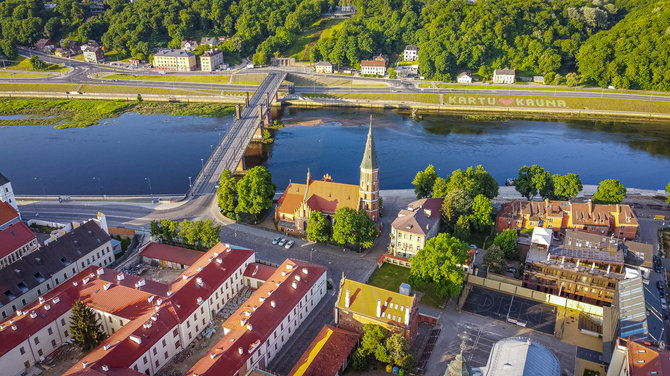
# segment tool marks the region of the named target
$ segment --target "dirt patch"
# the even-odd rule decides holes
[[[38,367],[41,367],[45,376],[58,376],[63,374],[78,362],[84,355],[82,351],[75,345],[71,344],[64,344],[47,357],[47,359]]]
[[[145,264],[146,271],[141,274],[144,278],[163,283],[168,284],[174,282],[184,270],[160,267],[150,266]]]

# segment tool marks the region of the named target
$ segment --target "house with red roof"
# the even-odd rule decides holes
[[[290,183],[278,201],[275,213],[275,220],[279,231],[298,234],[305,234],[308,221],[311,213],[318,211],[332,221],[335,212],[341,208],[348,208],[358,211],[364,209],[369,218],[376,222],[379,218],[379,166],[372,133],[372,122],[370,121],[366,145],[363,158],[360,167],[360,185],[337,183],[327,174],[320,180],[313,180],[308,170],[306,184]]]
[[[0,201],[0,231],[4,230],[11,225],[15,224],[20,221],[20,216],[17,210],[7,202]]]
[[[186,269],[198,260],[204,253],[190,249],[158,243],[150,242],[140,251],[140,255],[143,262],[150,265],[159,266],[176,269]]]
[[[317,335],[309,346],[289,373],[288,376],[336,376],[342,374],[346,368],[350,360],[350,356],[361,337],[360,334],[329,325],[325,325]]]
[[[10,204],[14,209],[18,211],[18,206],[16,201],[11,183],[11,181],[0,172],[0,202],[6,202]]]
[[[32,252],[38,248],[38,243],[35,235],[25,223],[21,222],[16,222],[0,232],[0,268],[4,268],[19,260],[25,255]]]
[[[282,348],[326,293],[326,268],[299,260],[286,259],[263,285],[259,287],[245,303],[223,323],[224,337],[185,374],[189,376],[211,376],[243,375],[255,368],[265,368]]]

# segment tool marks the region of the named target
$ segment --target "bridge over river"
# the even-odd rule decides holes
[[[216,186],[224,169],[235,171],[239,166],[243,167],[243,156],[249,144],[253,138],[262,138],[264,126],[271,121],[270,107],[276,96],[281,84],[286,77],[287,73],[274,71],[269,73],[250,99],[247,95],[243,111],[238,104],[236,111],[236,118],[228,131],[216,147],[190,188],[187,197],[193,197],[214,194]]]

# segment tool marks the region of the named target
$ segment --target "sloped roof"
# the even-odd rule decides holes
[[[418,234],[426,235],[429,231],[440,219],[440,212],[442,204],[442,199],[436,198],[425,198],[409,203],[408,208],[400,211],[397,218],[392,222],[392,227],[399,231],[408,232]]]
[[[9,222],[14,220],[18,220],[19,214],[10,204],[6,202],[0,201],[0,226],[1,226]],[[0,240],[0,248],[2,247],[2,243]]]
[[[196,262],[204,253],[190,249],[152,242],[147,245],[140,253],[141,256],[152,258],[154,259],[167,261],[189,266]]]
[[[258,263],[250,263],[245,270],[244,275],[246,277],[252,278],[264,281],[267,281],[277,269],[277,268],[262,264]]]
[[[310,345],[287,376],[333,376],[337,374],[349,355],[352,351],[360,338],[359,334],[325,324]]]
[[[630,340],[627,341],[628,361],[628,368],[630,372],[630,376],[642,376],[653,375],[666,376],[670,375],[670,351],[664,349],[659,351],[657,346],[653,346],[649,343],[646,345]]]
[[[0,185],[3,185],[10,182],[11,181],[7,178],[1,173],[0,174]]]
[[[310,180],[308,190],[306,184],[290,183],[281,198],[279,199],[276,210],[280,213],[286,213],[293,214],[299,207],[305,197],[307,198],[307,203],[310,208],[315,211],[326,212],[334,212],[338,209],[343,207],[357,210],[359,205],[359,187],[356,185],[337,183],[332,181],[316,180]],[[304,194],[307,189],[307,195]]]
[[[362,60],[360,64],[362,68],[363,67],[385,67],[386,65],[386,61],[382,60]]]
[[[561,369],[559,361],[553,353],[544,346],[527,338],[519,337],[512,337],[503,339],[495,343],[491,351],[487,364],[485,376],[524,376],[529,375],[560,376]]]
[[[405,320],[406,310],[416,309],[414,296],[409,296],[345,278],[341,283],[337,308],[356,313],[377,319],[376,313],[378,302],[380,298],[382,306],[381,313],[382,318],[377,318],[394,325],[403,327],[409,324]],[[349,290],[350,300],[350,306],[346,308],[346,291]]]
[[[503,68],[505,69],[495,69],[494,72],[495,75],[515,75],[515,70],[513,69]]]
[[[366,145],[363,158],[360,167],[362,169],[370,170],[379,169],[379,167],[372,129],[372,117],[370,117],[369,129],[367,137]]]

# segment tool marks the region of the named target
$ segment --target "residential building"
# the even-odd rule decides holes
[[[266,283],[259,287],[245,303],[223,323],[224,337],[185,374],[188,376],[211,376],[245,375],[255,368],[266,368],[325,295],[327,290],[326,283],[326,268],[298,260],[286,259],[273,274]]]
[[[38,249],[38,243],[35,235],[26,224],[18,220],[16,223],[9,225],[4,230],[0,231],[0,270],[11,265],[26,255]],[[0,203],[3,205],[9,205],[5,203]]]
[[[211,47],[215,46],[218,42],[218,38],[214,37],[202,37],[200,41],[200,45],[208,45]]]
[[[362,60],[360,64],[361,68],[361,74],[366,75],[375,75],[384,76],[386,72],[386,63],[387,63],[386,59],[383,55],[379,55],[372,60]]]
[[[156,70],[171,71],[177,71],[181,72],[186,71],[191,71],[195,70],[196,64],[196,58],[193,53],[181,50],[164,49],[155,53],[153,64]]]
[[[108,266],[114,259],[109,235],[94,221],[89,221],[33,252],[24,252],[22,257],[0,270],[0,291],[4,291],[0,296],[0,314],[3,319],[9,317],[16,311],[36,300],[40,296],[56,287],[72,276],[80,272],[89,266]],[[21,235],[27,241],[29,235]]]
[[[372,125],[370,121],[366,145],[360,168],[360,185],[354,185],[337,183],[327,174],[320,180],[312,180],[308,170],[306,184],[290,183],[278,201],[275,213],[275,221],[279,230],[283,232],[289,232],[304,235],[311,212],[318,211],[332,221],[336,210],[343,207],[357,210],[365,210],[366,214],[375,222],[379,219],[379,168],[372,131]]]
[[[80,50],[83,52],[90,48],[100,48],[101,46],[94,40],[88,40],[88,42],[80,46]]]
[[[89,47],[83,52],[85,61],[88,62],[95,63],[99,63],[103,61],[104,61],[105,55],[104,57],[104,52],[101,48],[97,47]]]
[[[192,265],[202,256],[202,252],[180,247],[157,243],[149,242],[140,252],[140,256],[143,262],[150,265],[159,266],[176,269],[186,269]]]
[[[199,44],[195,41],[189,40],[184,40],[186,41],[181,41],[180,45],[180,49],[188,52],[192,52],[194,50],[198,48]]]
[[[269,266],[264,264],[256,263],[250,263],[244,273],[244,282],[246,286],[252,289],[257,289],[271,278],[277,268]]]
[[[35,49],[38,51],[46,53],[50,53],[55,47],[54,45],[50,40],[46,39],[39,39],[35,44]]]
[[[415,45],[407,45],[404,50],[403,56],[403,60],[406,61],[416,61],[418,60],[418,56],[419,48]]]
[[[520,337],[512,337],[503,339],[495,343],[492,348],[486,366],[479,369],[482,376],[524,376],[528,375],[561,376],[561,368],[560,363],[554,354],[544,346],[528,338]]]
[[[594,205],[590,200],[586,203],[575,203],[567,201],[552,201],[548,199],[544,201],[537,201],[517,200],[502,205],[496,217],[496,228],[498,232],[507,229],[524,229],[536,227],[551,228],[555,233],[565,229],[572,229],[606,236],[613,235],[618,238],[635,239],[639,225],[632,208],[628,205],[621,204],[611,205]]]
[[[329,325],[325,325],[312,342],[289,373],[288,376],[338,376],[343,373],[349,363],[350,357],[360,338],[360,334],[338,328]]]
[[[441,213],[441,209],[443,200],[438,198],[425,198],[413,202],[408,205],[406,209],[401,210],[391,226],[391,239],[390,248],[393,255],[405,258],[415,257],[417,252],[425,247],[427,240],[437,235],[439,228]]]
[[[6,230],[10,226],[20,222],[21,218],[17,210],[7,202],[0,201],[0,231]]]
[[[340,328],[356,332],[363,335],[363,326],[368,323],[379,325],[391,332],[402,334],[411,344],[416,336],[418,321],[418,306],[416,295],[409,296],[348,279],[342,276],[340,283],[338,295],[334,311],[335,324]]]
[[[460,83],[472,83],[472,76],[470,71],[462,71],[457,77],[457,82]]]
[[[522,286],[532,289],[578,301],[600,306],[607,306],[611,305],[615,295],[617,283],[625,278],[624,267],[624,247],[622,242],[615,238],[586,233],[572,230],[568,230],[562,245],[548,248],[532,243],[526,258]]]
[[[493,81],[495,83],[513,83],[516,81],[515,70],[513,69],[503,68],[505,69],[496,69],[494,70]]]
[[[626,267],[639,269],[643,275],[647,275],[654,268],[653,260],[654,252],[654,248],[652,244],[643,243],[625,240],[624,245],[627,250],[625,257],[625,263]]]
[[[12,206],[18,213],[18,209],[19,210],[10,180],[0,173],[0,202],[5,202]]]
[[[295,58],[289,57],[290,58],[282,57],[271,57],[270,61],[270,65],[273,66],[291,66],[295,65],[296,61]]]
[[[670,375],[670,352],[667,347],[663,346],[656,343],[643,340],[636,340],[628,338],[618,338],[613,353],[611,361],[607,370],[607,376],[637,376],[660,375]]]
[[[214,49],[204,53],[200,56],[201,68],[202,71],[215,71],[218,67],[224,63],[223,58],[223,54],[220,50]]]
[[[333,73],[333,66],[330,62],[324,61],[322,61],[315,64],[315,72],[318,73],[323,73],[328,74]]]

